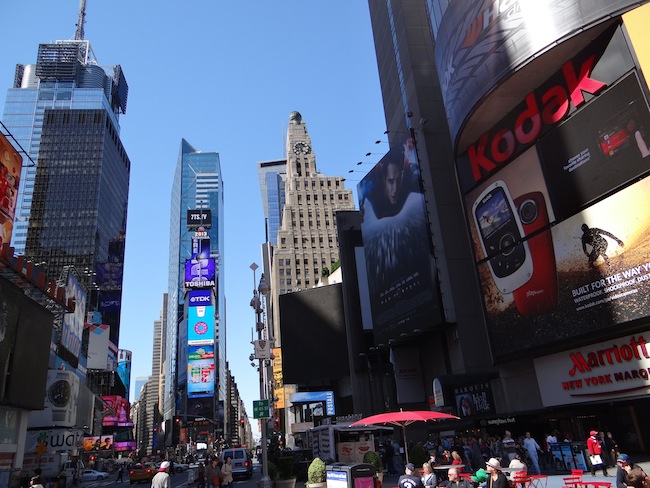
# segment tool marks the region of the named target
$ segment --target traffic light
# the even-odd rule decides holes
[[[245,424],[245,420],[244,418],[240,418],[240,426],[243,428]]]
[[[280,422],[280,418],[276,416],[275,418],[274,416],[274,427],[273,427],[276,432],[279,432],[281,429]]]

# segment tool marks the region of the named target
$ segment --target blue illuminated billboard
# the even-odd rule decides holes
[[[215,285],[215,269],[216,267],[214,258],[208,258],[204,259],[200,258],[196,258],[186,260],[185,269],[185,288],[188,289],[213,288]]]
[[[214,394],[215,372],[215,354],[213,345],[188,345],[188,355],[187,388],[188,398],[193,398],[211,396]]]
[[[211,344],[214,342],[214,335],[215,329],[214,324],[215,307],[211,306],[196,306],[188,307],[187,330],[187,342],[192,345]]]

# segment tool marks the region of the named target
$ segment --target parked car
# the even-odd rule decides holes
[[[174,462],[173,464],[173,468],[176,473],[181,473],[189,469],[189,464],[183,463],[178,463]]]
[[[232,472],[233,478],[238,477],[242,477],[249,479],[252,477],[253,465],[249,450],[244,448],[229,448],[222,451],[222,459],[225,463],[226,458],[229,457],[232,459]]]
[[[156,474],[157,470],[153,464],[136,464],[130,468],[129,472],[129,476],[130,484],[137,482],[146,481],[150,482],[154,476]]]
[[[92,469],[84,469],[81,473],[80,479],[83,483],[83,481],[100,481],[108,478],[109,474],[107,472],[99,471]]]

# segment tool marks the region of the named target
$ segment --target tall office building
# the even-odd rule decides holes
[[[223,182],[218,153],[198,151],[183,139],[181,145],[174,177],[171,202],[169,271],[165,371],[164,411],[166,443],[171,446],[171,424],[174,416],[184,417],[191,421],[193,415],[212,418],[222,425],[222,407],[226,394],[226,368],[224,271],[223,262],[224,237],[223,218]],[[199,401],[188,397],[188,333],[186,319],[189,310],[198,307],[186,307],[185,284],[186,261],[196,255],[193,249],[199,232],[209,239],[209,255],[215,262],[215,283],[212,301],[214,314],[214,347],[214,391],[210,401],[204,397]],[[210,220],[201,221],[204,230],[200,230],[196,221],[188,221],[188,212],[210,216]]]
[[[278,299],[279,295],[316,285],[320,280],[324,270],[331,270],[332,266],[339,258],[335,213],[340,210],[354,210],[354,204],[351,190],[344,189],[344,178],[340,176],[328,177],[319,172],[316,167],[316,158],[306,126],[299,112],[291,112],[289,122],[286,148],[287,154],[284,204],[276,244],[273,249],[271,283],[273,327],[277,347],[281,343]]]
[[[285,201],[286,158],[279,160],[274,160],[258,162],[258,174],[265,220],[266,241],[272,245],[276,245],[278,232],[282,221],[282,211]]]
[[[130,161],[120,139],[119,117],[126,109],[128,86],[120,66],[100,67],[95,60],[89,41],[84,40],[82,27],[75,39],[39,45],[36,63],[16,66],[14,86],[7,93],[3,122],[36,164],[25,163],[22,168],[12,240],[15,252],[43,265],[48,276],[60,277],[64,266],[73,265],[89,294],[87,309],[102,311],[104,324],[110,324],[110,341],[118,347],[120,320],[122,277],[130,169]]]

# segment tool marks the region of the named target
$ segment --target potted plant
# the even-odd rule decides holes
[[[296,478],[294,467],[295,460],[294,460],[293,456],[286,456],[278,458],[278,477],[275,483],[275,488],[295,488]]]
[[[363,463],[370,464],[374,466],[377,474],[378,479],[383,483],[383,465],[380,456],[374,451],[367,451],[364,455],[363,459]]]
[[[306,487],[310,488],[324,488],[326,485],[326,465],[319,457],[315,457],[312,461],[308,469],[308,475]]]

